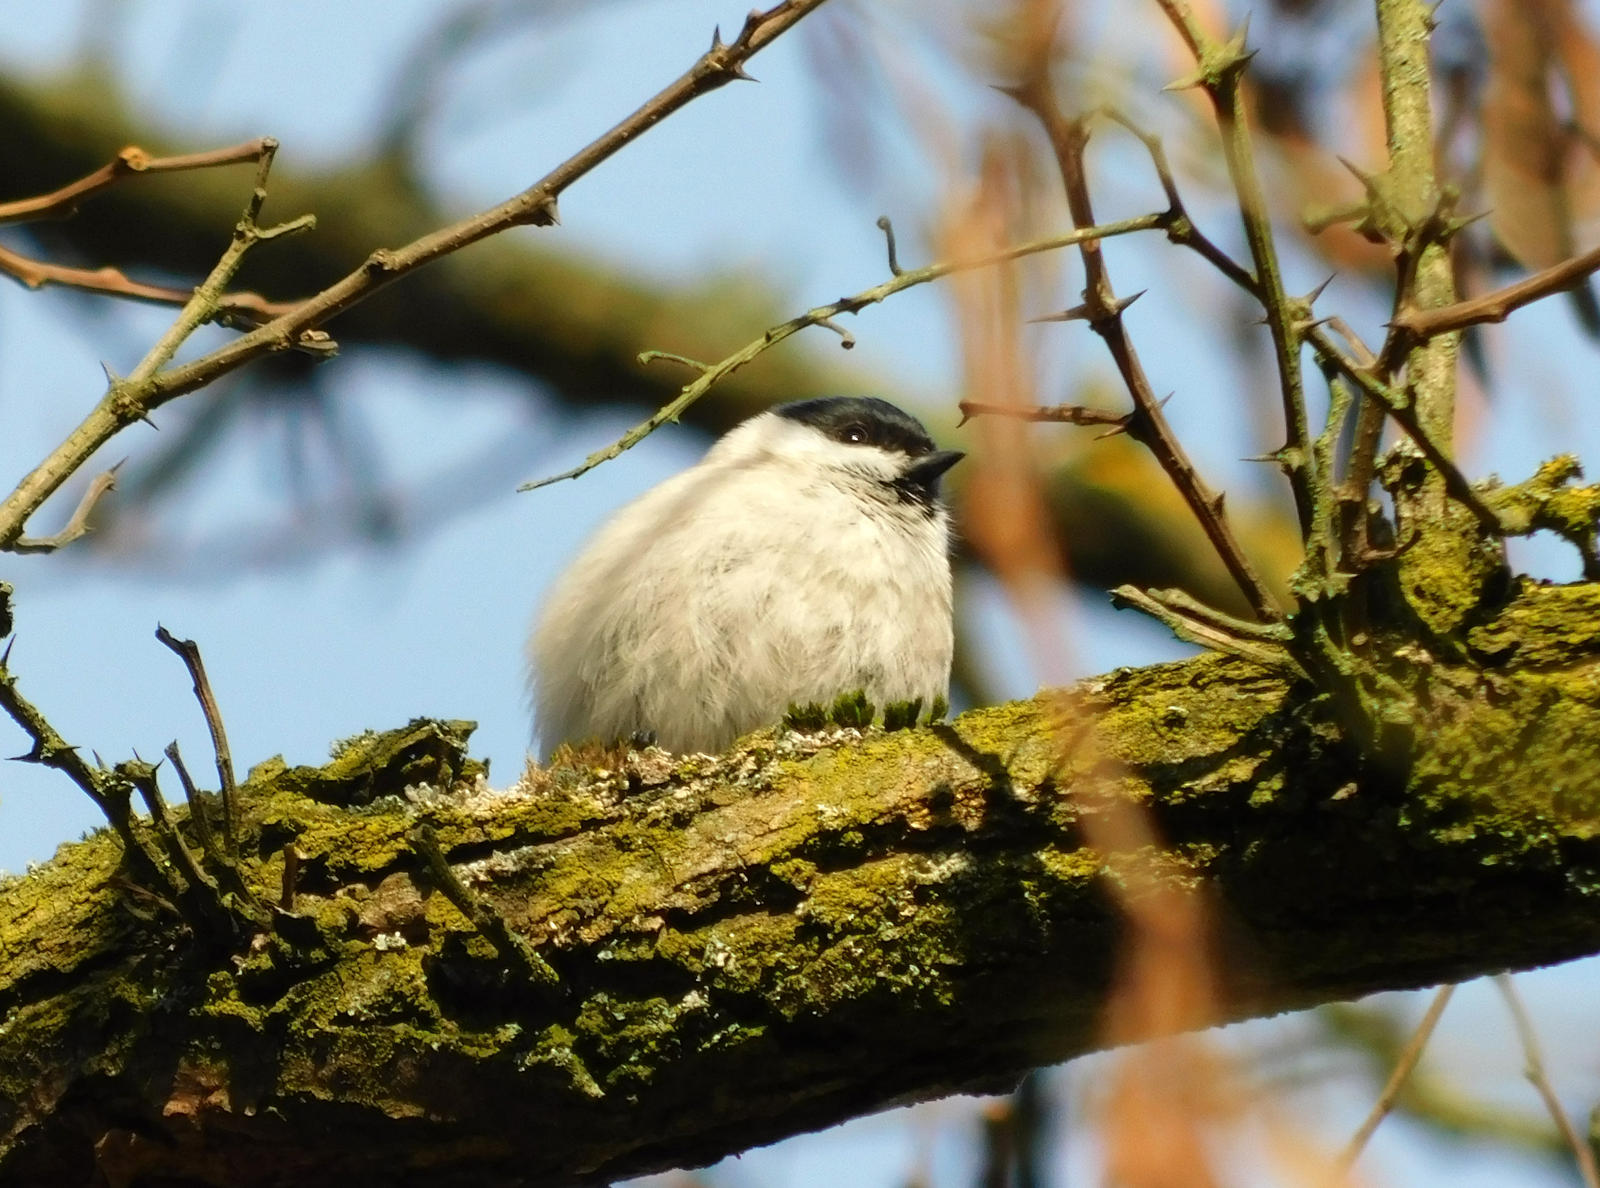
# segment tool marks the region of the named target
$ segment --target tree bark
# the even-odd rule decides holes
[[[1089,818],[1124,800],[1147,806],[1166,849],[1138,857],[1166,884],[1213,896],[1223,923],[1216,961],[1230,1018],[1570,959],[1600,949],[1600,586],[1526,586],[1473,631],[1456,665],[1394,650],[1416,708],[1408,743],[1383,767],[1351,752],[1312,689],[1218,655],[1113,675],[910,732],[761,732],[719,757],[633,753],[602,769],[556,768],[494,793],[460,760],[459,733],[431,722],[354,742],[324,770],[259,766],[243,795],[245,875],[262,899],[278,900],[287,846],[300,857],[291,910],[236,951],[190,931],[119,872],[116,840],[96,834],[0,892],[0,1183],[23,1185],[489,1185],[591,1183],[717,1157],[886,1106],[988,1085],[1095,1048],[1121,927],[1108,884],[1134,859],[1087,848]],[[418,823],[432,827],[481,928],[467,922],[417,849]],[[560,977],[553,992],[525,973],[544,962]],[[449,792],[428,785],[466,771]]]

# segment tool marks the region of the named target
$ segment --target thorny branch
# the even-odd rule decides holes
[[[193,291],[174,321],[127,379],[121,379],[108,372],[108,391],[80,425],[0,503],[0,550],[16,550],[20,540],[27,551],[48,551],[82,535],[85,523],[56,537],[30,541],[22,535],[28,519],[65,480],[83,466],[106,441],[134,421],[147,420],[152,407],[139,396],[139,387],[157,375],[194,331],[214,317],[228,285],[249,250],[258,243],[315,226],[312,216],[303,216],[272,228],[261,228],[256,220],[266,199],[266,185],[278,143],[269,139],[258,143],[256,183],[227,248],[204,282]],[[323,345],[327,335],[308,330],[295,344],[311,350]],[[111,486],[104,475],[89,492],[97,497]],[[79,508],[85,522],[93,505]]]
[[[203,712],[213,744],[220,787],[224,853],[231,859],[236,849],[235,829],[237,788],[235,774],[222,716],[209,682],[198,646],[194,641],[176,637],[163,626],[158,626],[155,633],[158,640],[182,659],[192,679],[194,692]],[[183,772],[181,777],[192,804],[194,799],[187,773]],[[174,742],[172,749],[175,767],[180,765]]]
[[[1311,472],[1310,442],[1300,362],[1303,326],[1284,287],[1269,216],[1255,163],[1241,79],[1250,57],[1242,31],[1224,43],[1216,42],[1194,17],[1185,0],[1157,0],[1196,58],[1197,72],[1181,84],[1201,86],[1212,103],[1255,270],[1255,277],[1273,345],[1287,438],[1276,459],[1290,482],[1302,534],[1309,537],[1314,517],[1314,477]]]
[[[1127,333],[1121,314],[1132,299],[1117,300],[1098,241],[1090,239],[1078,245],[1086,275],[1083,306],[1067,312],[1062,318],[1084,320],[1105,340],[1136,408],[1127,431],[1152,451],[1195,515],[1220,558],[1260,620],[1274,620],[1282,614],[1232,532],[1224,513],[1224,495],[1211,489],[1200,476],[1169,424]],[[1083,157],[1089,134],[1088,119],[1068,120],[1060,110],[1048,77],[1048,57],[1041,53],[1019,85],[1006,91],[1040,121],[1055,152],[1074,225],[1092,227],[1094,220]]]
[[[578,477],[636,445],[662,425],[676,420],[717,382],[786,339],[810,326],[831,326],[832,320],[843,313],[854,314],[903,290],[961,272],[984,268],[1095,239],[1160,228],[1165,220],[1162,214],[1149,214],[1048,237],[981,256],[948,260],[918,269],[894,270],[890,280],[811,310],[770,329],[729,356],[711,365],[655,351],[641,353],[640,362],[665,360],[700,369],[701,374],[682,389],[681,394],[605,448],[589,455],[582,463],[567,471],[525,484],[518,489],[525,491]]]
[[[489,209],[425,235],[400,248],[375,250],[357,270],[281,315],[194,361],[165,368],[170,352],[155,366],[115,382],[86,420],[0,504],[0,551],[12,548],[32,514],[103,444],[133,421],[144,419],[167,402],[199,389],[263,354],[318,342],[319,326],[389,283],[434,260],[515,226],[550,226],[557,221],[557,199],[566,188],[668,116],[695,99],[735,80],[749,78],[744,65],[756,54],[822,4],[825,0],[785,0],[769,9],[753,11],[731,44],[715,34],[711,46],[686,72],[619,123],[560,164],[528,189]],[[94,177],[43,199],[29,200],[36,209],[67,208],[83,194],[110,182]],[[201,317],[215,315],[221,287],[207,294]],[[195,158],[185,158],[187,168],[195,168]]]

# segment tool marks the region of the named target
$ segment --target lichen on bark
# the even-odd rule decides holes
[[[341,770],[342,790],[263,766],[243,794],[245,871],[263,900],[279,894],[286,845],[300,857],[293,906],[244,952],[220,958],[118,877],[115,840],[98,834],[0,890],[0,1182],[92,1183],[94,1174],[235,1184],[596,1182],[653,1168],[689,1164],[888,1104],[989,1085],[1093,1047],[1121,926],[1085,821],[1123,798],[1147,805],[1167,848],[1160,877],[1213,895],[1223,911],[1225,1010],[1238,1016],[1565,958],[1599,949],[1600,588],[1527,586],[1470,634],[1471,663],[1410,660],[1415,719],[1406,763],[1376,765],[1351,750],[1311,688],[1217,655],[1132,671],[912,731],[761,732],[717,758],[632,752],[608,769],[543,771],[496,793],[474,773],[449,788],[399,784],[364,804],[347,789],[385,784],[382,772]],[[435,886],[409,838],[420,821],[431,825],[461,882],[558,972],[559,995],[531,987]],[[416,748],[368,745],[364,752],[415,775]],[[438,771],[467,771],[457,758],[435,755]]]

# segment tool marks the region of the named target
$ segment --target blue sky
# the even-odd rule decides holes
[[[188,569],[181,578],[82,551],[7,561],[0,576],[16,585],[19,632],[12,663],[25,691],[69,739],[113,757],[156,754],[175,736],[198,769],[210,751],[182,666],[152,638],[157,622],[201,643],[241,768],[280,751],[292,762],[318,762],[333,739],[421,715],[474,718],[498,782],[519,771],[529,736],[522,639],[543,586],[608,511],[695,457],[705,443],[675,427],[581,481],[518,496],[514,480],[565,469],[627,425],[615,412],[568,420],[526,396],[524,380],[486,370],[444,369],[396,354],[354,353],[338,361],[337,396],[377,428],[391,483],[401,493],[496,441],[526,452],[501,493],[402,546],[332,550],[291,568]],[[738,266],[760,275],[801,309],[883,279],[879,212],[902,226],[902,259],[921,259],[933,174],[903,131],[884,133],[878,168],[864,174],[838,165],[837,124],[805,41],[793,37],[756,59],[757,86],[729,87],[691,106],[573,187],[562,201],[562,226],[548,233],[644,275],[675,279]],[[129,95],[150,117],[197,147],[273,134],[285,168],[314,168],[362,151],[389,98],[401,56],[443,5],[415,0],[225,6],[194,0],[93,4],[11,0],[0,11],[0,59],[10,71],[44,77],[98,42]],[[422,141],[429,185],[463,213],[512,194],[674,76],[704,48],[713,25],[736,28],[744,7],[704,0],[547,5],[559,20],[539,35],[510,34],[455,75]],[[124,373],[166,325],[160,310],[90,308],[70,296],[0,284],[0,482],[11,483],[61,438],[100,392],[102,359]],[[1203,347],[1210,328],[1197,314],[1221,289],[1158,251],[1128,249],[1115,256],[1120,290],[1152,289],[1129,317],[1158,389],[1179,389],[1170,413],[1204,467],[1221,482],[1261,489],[1232,401],[1243,371]],[[1559,448],[1600,459],[1581,379],[1595,352],[1561,313],[1515,320],[1490,343],[1502,384],[1468,450],[1468,470],[1521,475]],[[924,1153],[937,1185],[967,1181],[971,1104],[954,1101],[923,1115],[890,1114],[748,1156],[716,1173],[720,1185],[801,1185],[849,1168],[848,1183],[897,1184]],[[858,318],[853,362],[923,396],[919,411],[947,416],[962,373],[946,298],[930,286]],[[284,461],[273,442],[238,438],[204,466],[176,526],[191,532],[282,520]],[[0,768],[0,869],[18,870],[98,822],[83,796],[54,774],[10,763]],[[1574,1109],[1600,1100],[1600,1049],[1592,1034],[1593,962],[1523,979]],[[1460,994],[1435,1049],[1465,1084],[1532,1110],[1510,1034],[1485,986]],[[1374,1183],[1564,1183],[1540,1171],[1452,1151],[1391,1122],[1373,1145]],[[1063,594],[1059,613],[1078,675],[1182,653],[1148,623],[1109,611],[1100,599]],[[1041,677],[997,590],[981,582],[969,619],[1001,695],[1031,694]],[[1335,1082],[1322,1093],[1317,1132],[1334,1145],[1359,1121],[1365,1097]],[[1155,204],[1136,158],[1110,153],[1108,189],[1129,214]],[[960,76],[931,78],[960,120],[976,120],[1003,102]],[[1056,365],[1105,372],[1097,342],[1040,332]],[[1576,568],[1561,548],[1542,543],[1518,553],[1537,572],[1569,578]],[[107,452],[137,468],[152,432],[138,426]],[[1293,1021],[1230,1030],[1224,1044],[1268,1042]],[[1329,298],[1355,301],[1357,320],[1379,317],[1357,286],[1336,282]],[[1291,287],[1308,289],[1323,277],[1315,262],[1290,258]],[[1082,1183],[1093,1144],[1076,1143],[1067,1158]],[[20,733],[0,722],[0,753],[24,750]],[[156,418],[177,425],[203,393]],[[46,531],[67,511],[51,505],[34,531]],[[1098,1065],[1089,1060],[1069,1075],[1091,1085]],[[733,345],[760,328],[732,327]],[[798,349],[834,349],[820,337]]]

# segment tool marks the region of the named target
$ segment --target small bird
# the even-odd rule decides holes
[[[742,734],[780,720],[791,705],[825,704],[859,689],[878,706],[920,698],[925,706],[947,695],[953,643],[949,516],[938,494],[941,476],[965,455],[937,448],[919,421],[891,403],[871,397],[829,397],[789,403],[752,417],[724,434],[700,462],[635,499],[607,522],[554,585],[529,641],[538,736],[546,755],[559,743],[649,737],[671,752],[720,751]]]

